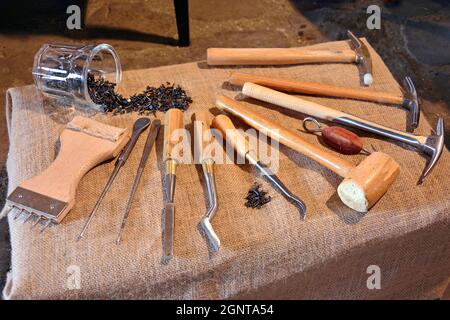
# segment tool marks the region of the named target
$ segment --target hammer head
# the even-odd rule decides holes
[[[417,128],[419,123],[420,117],[420,108],[416,90],[411,78],[407,76],[404,80],[404,94],[403,107],[409,110],[409,114],[408,123],[411,129]]]
[[[431,171],[439,159],[442,153],[444,146],[444,124],[443,119],[444,118],[440,117],[437,123],[435,132],[428,136],[425,143],[422,147],[422,151],[429,156],[426,166],[423,171],[421,175],[417,184],[422,184],[425,178]]]
[[[364,159],[359,165],[352,169],[338,187],[337,192],[342,202],[351,208],[359,212],[366,212],[382,197],[399,175],[400,168],[397,162],[389,156],[381,152],[374,152]]]
[[[347,31],[348,36],[354,50],[356,54],[356,62],[360,67],[364,85],[368,86],[373,83],[372,68],[372,63],[370,53],[366,45],[357,38],[351,31]]]

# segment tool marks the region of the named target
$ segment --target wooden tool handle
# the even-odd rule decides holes
[[[179,160],[179,152],[175,148],[182,140],[182,134],[184,133],[178,130],[184,128],[183,119],[183,112],[179,109],[172,108],[168,110],[165,114],[164,121],[164,136],[163,157],[164,161],[171,159],[175,160]]]
[[[253,111],[248,107],[226,96],[221,96],[217,99],[216,104],[219,108],[228,112],[238,117],[252,127],[260,131],[270,137],[276,139],[281,143],[311,158],[344,178],[353,167],[351,163],[339,157],[304,140],[294,131],[284,127]]]
[[[341,98],[345,98],[382,103],[401,105],[403,102],[403,96],[370,90],[363,89],[347,88],[319,83],[298,81],[287,79],[258,76],[239,72],[234,72],[229,79],[229,82],[234,85],[238,85],[242,86],[245,82],[249,82],[284,92],[301,93],[305,94]]]
[[[312,50],[301,48],[209,48],[207,51],[207,63],[210,65],[267,65],[290,64],[319,63],[348,62],[355,62],[356,56],[355,52],[351,50],[334,51],[328,50]]]
[[[68,207],[64,210],[67,212],[73,205],[75,198],[75,192],[79,182],[84,175],[91,169],[97,165],[109,159],[115,158],[123,148],[130,138],[129,131],[124,129],[105,125],[91,119],[76,117],[72,123],[78,121],[79,124],[78,131],[65,128],[60,135],[60,150],[54,162],[45,170],[41,174],[21,183],[21,187],[58,200],[68,203]],[[105,133],[108,130],[119,135],[106,135],[102,138],[98,133]]]
[[[219,130],[226,139],[227,143],[231,144],[238,154],[240,156],[245,159],[248,153],[252,152],[252,159],[257,161],[256,154],[250,149],[249,142],[245,138],[235,127],[231,120],[227,116],[223,115],[218,115],[213,119],[212,124],[213,127]]]
[[[194,143],[196,163],[202,163],[205,159],[211,157],[205,157],[207,156],[204,152],[205,148],[212,142],[213,138],[210,131],[210,124],[209,113],[205,110],[201,110],[203,111],[198,111],[194,113]]]
[[[321,119],[331,121],[337,118],[345,116],[346,114],[337,110],[329,108],[313,102],[309,101],[274,90],[252,83],[245,83],[242,90],[243,94],[256,99],[299,112]]]

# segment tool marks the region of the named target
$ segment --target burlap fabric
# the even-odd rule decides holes
[[[246,192],[255,180],[263,181],[250,166],[222,165],[216,167],[220,207],[213,224],[222,242],[219,254],[211,255],[197,225],[206,209],[201,167],[183,164],[178,170],[176,194],[175,258],[167,265],[161,263],[162,247],[162,133],[147,164],[121,244],[117,246],[114,242],[144,142],[142,138],[105,199],[84,241],[75,240],[113,168],[113,163],[98,166],[85,176],[78,188],[76,205],[61,225],[51,228],[44,233],[9,217],[12,248],[12,266],[3,295],[8,299],[41,298],[71,299],[76,298],[219,298],[435,298],[443,295],[449,280],[450,249],[449,245],[450,189],[448,174],[450,167],[450,155],[446,149],[439,164],[421,187],[415,184],[426,160],[417,153],[372,137],[364,138],[364,143],[390,155],[401,164],[401,175],[389,191],[369,213],[361,215],[344,206],[335,192],[342,178],[296,152],[281,146],[279,178],[308,205],[308,218],[301,222],[297,210],[264,182],[274,199],[262,210],[246,209],[243,204]],[[55,144],[64,125],[74,114],[47,104],[33,86],[9,89],[7,97],[9,139],[11,143],[7,165],[10,192],[22,181],[38,173],[50,164],[55,154]],[[216,94],[222,93],[234,97],[239,91],[223,84],[232,69],[223,67],[210,68],[202,62],[125,72],[123,83],[129,93],[140,91],[148,84],[156,85],[168,81],[181,84],[195,100],[185,117],[186,127],[190,127],[192,112],[213,107]],[[257,74],[315,81],[351,87],[359,86],[357,67],[350,64],[325,64],[296,66],[239,69]],[[405,129],[405,112],[398,108],[356,101],[307,97],[308,99],[400,129]],[[372,50],[375,82],[372,89],[398,93],[400,88],[378,55]],[[268,109],[254,101],[248,101],[259,111],[292,128],[300,128],[299,115],[279,109]],[[367,267],[375,264],[381,268],[381,290],[367,289]],[[131,126],[137,114],[112,117],[98,114],[95,119],[118,126]],[[318,45],[313,48],[342,49],[349,47],[347,42],[332,42]],[[71,275],[78,267],[80,271],[81,289],[70,286]],[[417,133],[428,134],[431,128],[423,117]],[[349,160],[357,165],[364,156],[348,156]],[[305,139],[317,144],[317,136],[302,134]]]

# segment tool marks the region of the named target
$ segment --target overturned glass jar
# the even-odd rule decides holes
[[[32,72],[35,84],[39,90],[49,97],[58,99],[62,98],[81,106],[85,107],[87,106],[99,110],[103,108],[99,105],[95,104],[90,97],[88,87],[88,77],[91,75],[113,82],[118,86],[122,78],[122,70],[119,58],[113,47],[107,44],[76,46],[77,45],[54,44],[44,44],[40,49],[35,56]]]

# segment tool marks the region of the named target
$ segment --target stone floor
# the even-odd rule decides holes
[[[221,0],[190,0],[191,45],[186,48],[179,48],[175,45],[177,37],[173,5],[169,0],[138,0],[122,1],[118,0],[70,1],[64,8],[59,0],[52,8],[55,15],[48,17],[48,11],[42,9],[43,3],[53,3],[49,0],[39,2],[40,7],[21,5],[19,13],[0,9],[0,102],[4,106],[6,88],[32,83],[31,71],[34,54],[44,42],[74,43],[94,43],[107,42],[114,46],[120,55],[124,70],[136,69],[205,59],[206,48],[214,46],[233,47],[278,47],[301,46],[336,39],[344,39],[346,30],[351,29],[356,35],[365,36],[381,55],[396,78],[400,80],[406,75],[411,75],[423,101],[422,105],[427,119],[433,123],[438,115],[444,115],[446,122],[446,131],[450,133],[450,92],[448,88],[450,81],[450,3],[445,0],[378,1],[374,0],[336,1],[315,1],[263,0],[259,1]],[[4,168],[8,147],[4,108],[0,109],[0,177],[0,209],[6,196],[7,176]],[[9,268],[10,251],[7,221],[3,219],[0,223],[0,288],[4,285],[5,275]],[[72,3],[80,3],[85,14],[84,28],[80,31],[69,31],[62,28],[65,24],[65,7]],[[368,30],[366,26],[366,7],[376,3],[382,8],[382,21],[381,30]]]

